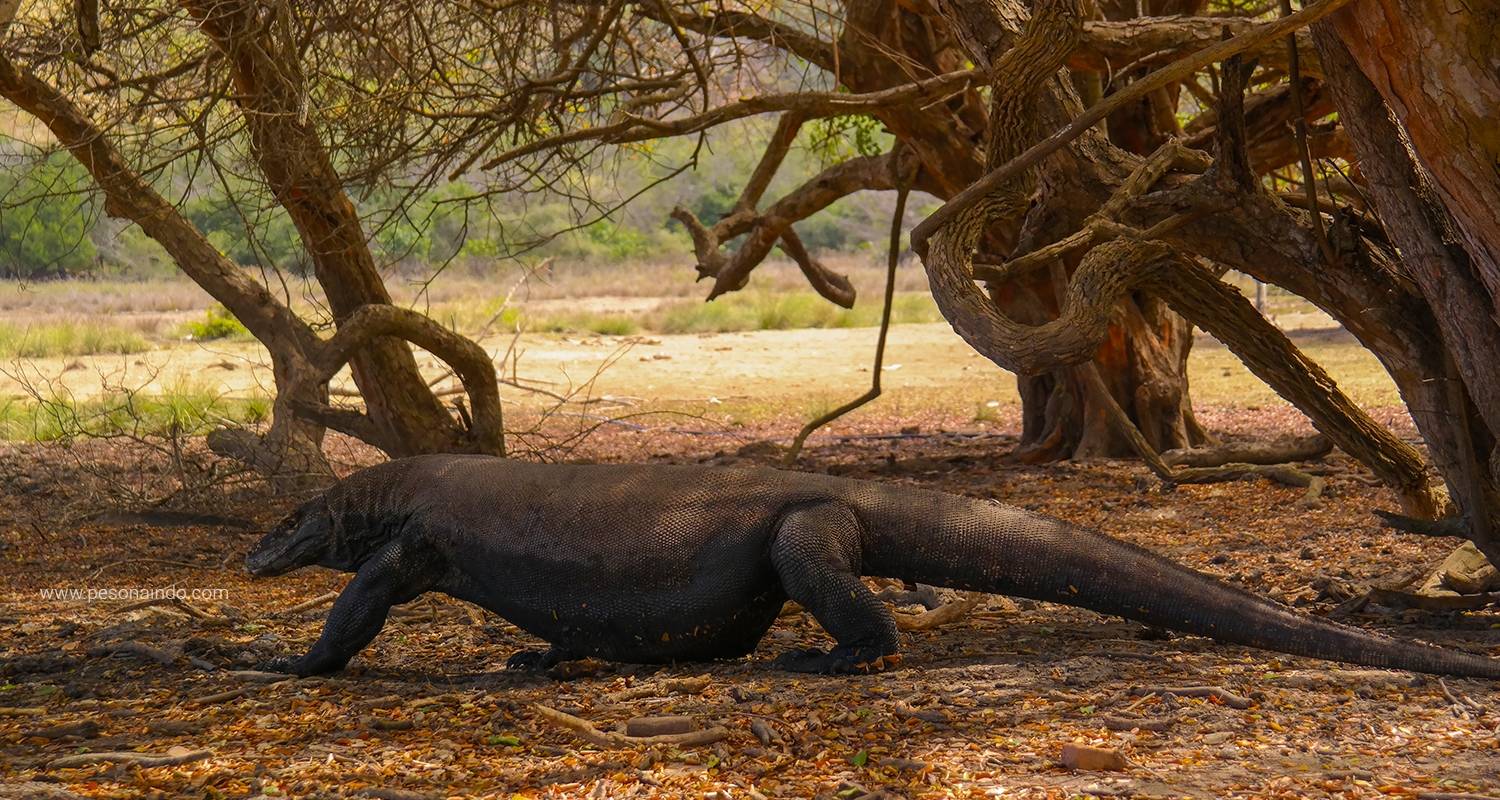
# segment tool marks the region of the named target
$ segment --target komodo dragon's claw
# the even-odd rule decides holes
[[[878,655],[855,648],[837,647],[830,651],[824,651],[816,648],[787,651],[773,661],[774,668],[795,672],[821,674],[855,674],[880,672],[897,665],[900,660],[900,654],[888,654]]]
[[[530,671],[541,672],[549,669],[563,661],[568,660],[566,656],[555,649],[545,650],[526,650],[517,652],[507,659],[506,670]]]

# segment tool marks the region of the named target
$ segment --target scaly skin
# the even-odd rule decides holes
[[[1059,602],[1233,643],[1328,660],[1443,674],[1500,678],[1500,660],[1371,633],[1300,614],[1117,540],[1012,507],[920,489],[792,472],[687,466],[527,464],[481,456],[439,455],[398,460],[360,471],[301,508],[262,540],[246,559],[251,573],[270,576],[313,564],[356,573],[334,605],[320,639],[306,655],[269,666],[304,676],[339,670],[381,630],[389,608],[431,590],[476,603],[552,644],[552,651],[512,658],[513,667],[539,667],[573,656],[646,663],[734,658],[752,652],[789,597],[806,607],[838,643],[830,652],[791,652],[776,663],[793,671],[846,672],[887,668],[899,659],[897,630],[892,616],[859,579],[868,575]]]

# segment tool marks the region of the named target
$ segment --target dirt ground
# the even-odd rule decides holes
[[[806,613],[787,613],[749,660],[661,667],[585,665],[569,677],[505,672],[508,655],[540,644],[499,619],[452,600],[425,597],[400,610],[373,645],[338,676],[270,682],[249,671],[268,657],[298,652],[316,637],[326,606],[287,611],[341,587],[347,576],[316,570],[252,582],[238,565],[242,553],[295,499],[269,497],[251,480],[181,494],[160,510],[141,516],[139,498],[162,495],[207,463],[200,448],[142,456],[118,442],[89,442],[71,448],[0,444],[0,797],[693,797],[1269,797],[1282,798],[1449,797],[1500,792],[1500,690],[1488,683],[1338,666],[1156,633],[1135,624],[1059,606],[993,598],[958,623],[906,635],[903,668],[877,676],[817,677],[779,673],[768,666],[778,652],[827,642]],[[1033,466],[1011,463],[1016,421],[1010,408],[987,421],[885,406],[818,437],[800,468],[995,498],[1099,528],[1313,613],[1329,614],[1347,588],[1383,583],[1442,557],[1449,544],[1381,530],[1369,510],[1394,507],[1393,497],[1338,454],[1310,468],[1326,473],[1330,488],[1313,508],[1299,505],[1301,490],[1257,482],[1162,489],[1139,465],[1109,461]],[[605,426],[571,455],[589,459],[768,464],[800,419],[702,431],[649,419],[643,427]],[[633,717],[681,713],[701,728],[724,727],[728,737],[704,746],[599,747],[542,716],[538,704],[583,718],[604,730]],[[1347,619],[1355,624],[1500,656],[1500,613],[1404,613],[1371,606]],[[1200,414],[1214,429],[1263,438],[1303,424],[1280,409],[1204,405]],[[1058,762],[1070,742],[1116,749],[1129,761],[1120,771],[1069,770]],[[164,766],[56,763],[69,755],[135,750],[184,760]],[[185,590],[187,603],[147,605],[102,596],[138,590]],[[356,446],[335,448],[350,468],[372,458]],[[891,360],[915,365],[942,355],[917,348]],[[1161,690],[1212,686],[1228,694],[1182,697]],[[730,334],[701,341],[747,355]]]

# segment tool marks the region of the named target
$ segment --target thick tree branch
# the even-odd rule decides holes
[[[754,13],[735,11],[725,11],[709,14],[692,14],[679,11],[673,14],[673,19],[669,21],[660,4],[644,3],[637,6],[636,14],[668,25],[672,23],[709,38],[728,39],[744,39],[758,41],[789,52],[830,72],[837,71],[837,57],[834,44],[785,24]]]
[[[393,337],[412,343],[440,358],[451,367],[462,383],[473,407],[473,425],[469,433],[474,452],[504,455],[504,437],[498,386],[492,361],[486,351],[476,343],[446,328],[419,312],[383,304],[372,304],[359,309],[348,317],[333,336],[321,345],[313,363],[314,369],[307,379],[325,383],[353,358],[380,337]]]
[[[955,218],[959,212],[980,202],[1029,170],[1120,108],[1142,99],[1155,90],[1185,79],[1203,67],[1265,44],[1270,41],[1287,35],[1341,8],[1353,0],[1323,0],[1290,16],[1257,27],[1235,37],[1206,48],[1151,73],[1088,109],[1062,129],[1011,158],[956,195],[915,228],[912,233],[913,249],[922,254],[928,238]]]
[[[814,214],[841,198],[860,190],[894,188],[893,171],[900,166],[895,152],[875,156],[859,156],[829,167],[760,212],[744,204],[748,189],[733,212],[707,227],[689,211],[680,207],[673,210],[670,216],[685,225],[693,239],[700,277],[715,278],[708,300],[744,287],[752,270],[759,265],[778,241],[803,270],[820,294],[846,308],[854,303],[854,289],[847,279],[832,273],[812,260],[792,231],[793,224]],[[731,254],[721,251],[721,243],[743,234],[745,238]]]
[[[1242,17],[1153,16],[1121,20],[1091,20],[1083,22],[1083,34],[1078,46],[1068,58],[1067,67],[1074,70],[1107,72],[1122,70],[1132,65],[1169,61],[1184,54],[1222,41],[1224,30],[1235,36],[1248,32],[1260,24],[1253,19]],[[1287,53],[1280,42],[1268,41],[1251,50],[1261,64],[1285,71],[1288,65]],[[1317,59],[1304,57],[1301,64],[1302,74],[1312,76],[1320,75]],[[1304,30],[1296,33],[1303,52],[1312,50],[1310,35]]]

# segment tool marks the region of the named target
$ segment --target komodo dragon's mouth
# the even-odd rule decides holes
[[[283,523],[269,533],[246,555],[245,564],[247,570],[252,576],[267,577],[280,575],[314,562],[324,546],[323,533],[314,525],[297,525],[296,527]]]

